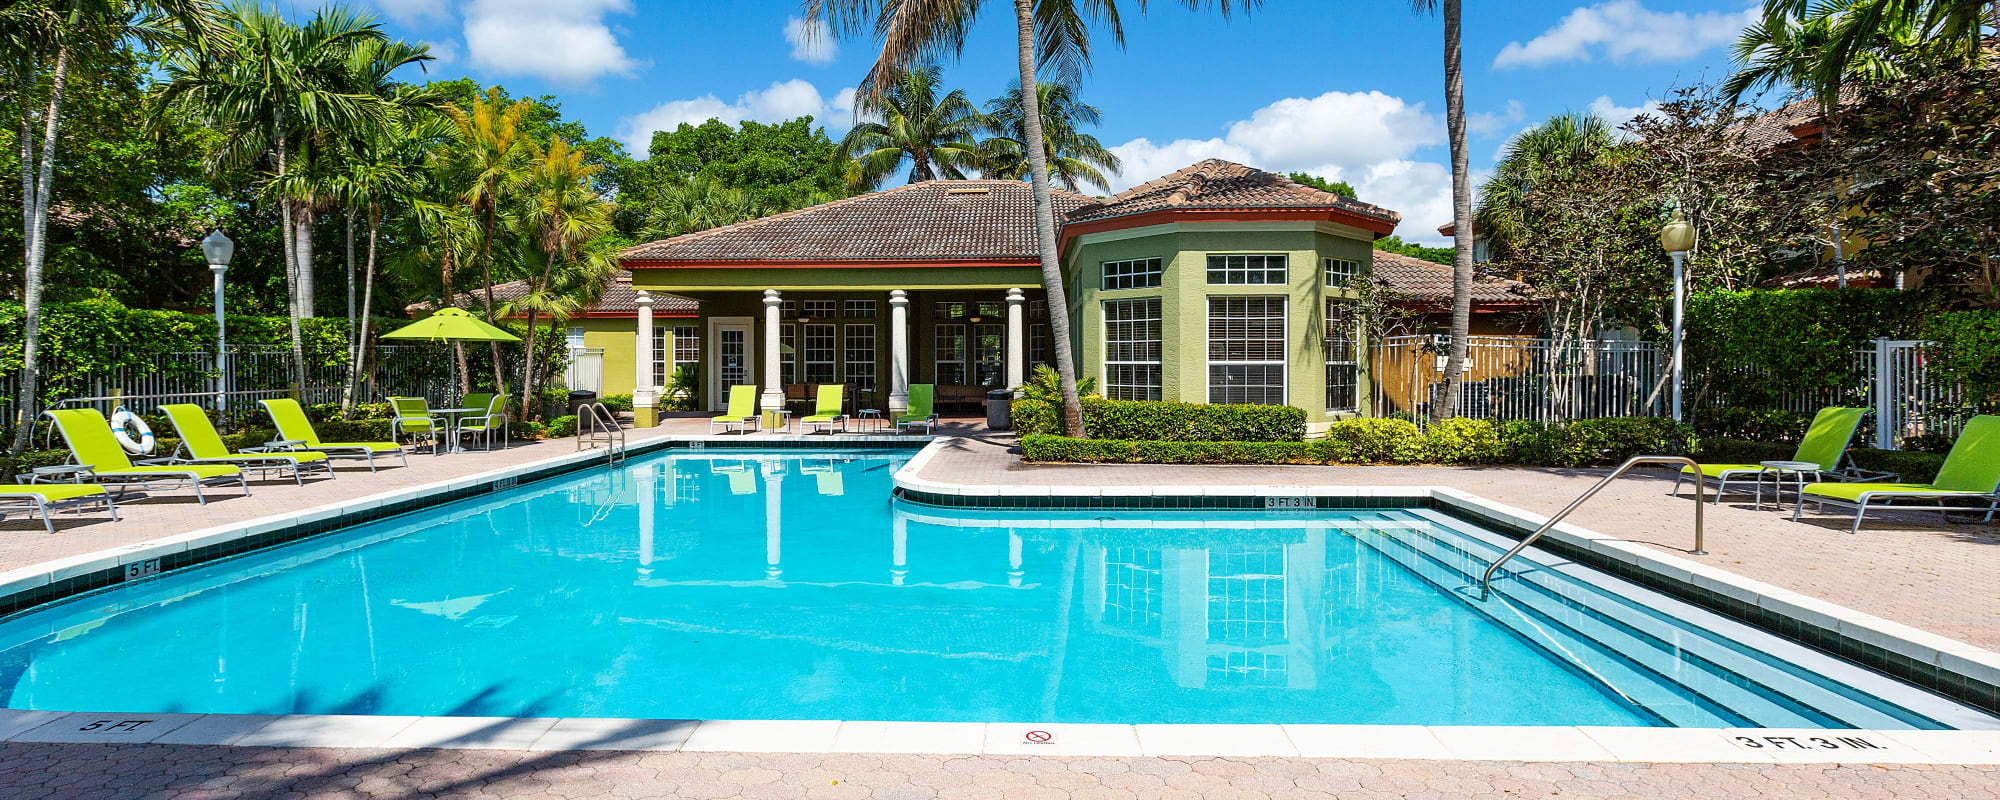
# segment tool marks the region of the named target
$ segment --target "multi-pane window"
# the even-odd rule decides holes
[[[814,318],[829,318],[836,315],[837,301],[833,300],[805,300],[802,304],[804,316]]]
[[[941,320],[961,319],[969,316],[967,303],[960,301],[939,301],[934,304],[934,312],[936,317]]]
[[[1102,262],[1102,289],[1110,290],[1159,287],[1161,283],[1162,269],[1162,260],[1156,258]]]
[[[1287,298],[1280,296],[1210,296],[1208,302],[1209,403],[1286,404],[1285,328]]]
[[[1350,301],[1334,299],[1326,302],[1324,342],[1326,409],[1335,412],[1350,412],[1358,410],[1358,365],[1357,360],[1359,327],[1355,304]]]
[[[1323,262],[1325,271],[1325,280],[1328,285],[1337,286],[1352,285],[1354,281],[1362,276],[1362,266],[1360,262],[1346,259],[1332,258],[1325,258]]]
[[[941,385],[965,385],[967,376],[967,335],[966,326],[961,324],[940,324],[935,327],[935,383]]]
[[[844,302],[844,316],[851,318],[872,318],[877,316],[877,302],[873,300],[850,300]]]
[[[1161,301],[1158,297],[1126,300],[1111,300],[1103,302],[1105,355],[1104,374],[1105,397],[1116,400],[1162,400],[1162,338]]]
[[[1207,260],[1207,283],[1213,285],[1281,285],[1287,283],[1287,256],[1282,254],[1265,255],[1253,254],[1249,255],[1208,255]]]
[[[1047,342],[1049,335],[1048,306],[1046,301],[1036,300],[1029,303],[1030,352],[1028,358],[1031,364],[1048,364],[1052,358]]]
[[[998,302],[981,301],[973,305],[977,316],[987,319],[992,319],[1000,317],[1002,313],[1002,304]]]
[[[671,383],[672,369],[673,365],[671,357],[675,349],[675,343],[670,342],[670,332],[664,328],[654,328],[652,332],[651,353],[653,378],[657,385],[666,385]],[[652,388],[650,387],[637,387],[643,390]]]
[[[783,299],[781,302],[781,317],[788,319],[796,317],[797,305],[797,301],[790,299]]]
[[[976,367],[977,386],[998,387],[1004,382],[1005,370],[1005,338],[1003,325],[982,323],[974,326]]]
[[[673,357],[669,370],[661,374],[663,385],[671,378],[672,371],[684,366],[696,366],[700,363],[701,339],[698,326],[676,326],[673,330]]]
[[[780,382],[795,382],[797,373],[797,325],[785,324],[780,326]]]
[[[874,324],[850,324],[843,327],[847,383],[852,385],[857,395],[868,395],[876,390],[877,367],[876,334]]]
[[[804,344],[804,370],[802,382],[812,384],[828,384],[836,381],[836,359],[837,355],[836,326],[832,324],[809,324],[804,326],[803,338]]]

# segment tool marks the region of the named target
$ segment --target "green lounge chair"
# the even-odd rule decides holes
[[[432,414],[425,399],[418,397],[390,397],[389,401],[394,415],[391,421],[392,439],[397,439],[404,434],[412,435],[411,447],[418,446],[419,437],[427,437],[434,456],[439,453],[444,435],[449,429],[448,423],[441,417]]]
[[[1874,483],[1865,482],[1809,484],[1802,489],[1801,507],[1807,499],[1819,506],[1830,505],[1856,509],[1852,533],[1858,533],[1865,513],[1870,508],[1937,510],[1948,516],[1950,511],[1979,511],[1978,500],[1985,503],[1985,521],[1992,521],[2000,505],[2000,416],[1982,415],[1968,420],[1933,482],[1928,484]],[[1906,505],[1899,500],[1936,500],[1934,505]],[[1794,522],[1800,518],[1800,509],[1795,507]]]
[[[910,384],[908,388],[908,410],[896,418],[895,425],[898,434],[909,428],[921,426],[925,429],[927,434],[932,433],[939,420],[939,416],[934,410],[934,384]]]
[[[11,510],[28,510],[39,514],[48,533],[55,533],[51,515],[53,509],[65,506],[77,506],[99,502],[104,504],[114,522],[119,520],[113,499],[103,486],[96,484],[38,484],[0,486],[0,516]]]
[[[203,483],[226,483],[232,480],[240,485],[246,497],[250,492],[241,468],[223,464],[135,464],[113,436],[105,417],[95,409],[82,408],[45,411],[62,433],[76,463],[91,470],[90,478],[101,483],[136,484],[147,486],[168,482],[176,486],[186,484],[193,489],[199,502],[207,503],[202,491]]]
[[[761,428],[756,408],[756,387],[749,385],[735,385],[730,387],[727,409],[723,415],[711,419],[711,434],[719,426],[726,432],[733,428],[740,432]]]
[[[494,434],[499,432],[502,450],[506,448],[511,432],[509,419],[506,414],[508,397],[500,395],[482,395],[487,398],[484,407],[487,413],[461,417],[453,431],[454,442],[462,436],[477,436],[481,438],[483,450],[490,450]],[[480,407],[477,403],[470,403],[465,407]],[[471,394],[468,399],[483,396]]]
[[[311,451],[258,453],[248,452],[232,453],[200,406],[192,404],[170,404],[162,407],[181,442],[173,456],[175,463],[212,464],[231,464],[246,470],[264,470],[290,474],[298,485],[303,485],[302,472],[308,468],[325,471],[327,477],[333,477],[334,473],[325,454]]]
[[[1798,462],[1819,464],[1820,470],[1807,470],[1817,480],[1825,474],[1838,471],[1866,409],[1858,408],[1828,407],[1817,412],[1791,460]],[[1761,480],[1760,475],[1769,471],[1757,464],[1700,464],[1698,472],[1695,467],[1681,467],[1672,493],[1677,495],[1683,480],[1692,477],[1698,480],[1717,479],[1713,503],[1718,504],[1729,482],[1746,478],[1754,482]]]
[[[330,458],[365,459],[371,471],[376,471],[375,456],[379,454],[395,453],[407,467],[407,457],[400,445],[395,442],[322,442],[297,401],[287,398],[260,400],[260,402],[272,419],[281,439],[298,443],[295,449],[321,452]]]
[[[815,426],[824,427],[830,436],[837,425],[844,432],[847,418],[843,411],[845,391],[844,384],[828,384],[817,387],[817,406],[814,414],[801,420],[801,429],[808,433]]]

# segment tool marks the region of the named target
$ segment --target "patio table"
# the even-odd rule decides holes
[[[1817,462],[1781,460],[1772,460],[1759,462],[1760,469],[1757,476],[1755,502],[1752,509],[1761,509],[1763,484],[1766,474],[1775,473],[1774,496],[1774,507],[1782,511],[1782,492],[1788,475],[1792,476],[1796,503],[1802,503],[1802,490],[1805,483],[1805,476],[1809,473],[1817,479],[1821,477],[1822,467]]]
[[[468,451],[460,445],[456,432],[461,417],[472,414],[489,411],[484,407],[458,407],[456,408],[438,408],[430,409],[433,414],[447,415],[446,426],[447,430],[442,432],[451,436],[452,440],[447,452],[454,453],[463,453]]]

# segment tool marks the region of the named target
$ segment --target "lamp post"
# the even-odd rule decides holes
[[[1674,218],[1664,226],[1661,232],[1661,244],[1671,257],[1673,264],[1673,300],[1671,334],[1672,339],[1671,362],[1671,417],[1677,422],[1683,419],[1683,322],[1685,302],[1685,288],[1684,267],[1687,255],[1695,243],[1696,233],[1694,226],[1686,220],[1680,211],[1676,210]]]
[[[224,277],[234,250],[234,242],[217,229],[202,240],[200,246],[213,275],[213,298],[217,340],[216,371],[217,410],[226,412],[229,372],[226,344]]]

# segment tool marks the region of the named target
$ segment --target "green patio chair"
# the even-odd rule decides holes
[[[135,464],[113,436],[108,423],[102,414],[93,408],[53,410],[46,412],[61,432],[77,464],[90,469],[89,478],[100,483],[138,484],[145,488],[165,483],[173,486],[186,485],[193,489],[199,503],[207,503],[202,491],[203,484],[224,484],[234,480],[248,496],[249,489],[241,468],[232,465],[218,464]]]
[[[733,428],[739,432],[746,432],[753,429],[762,429],[756,410],[757,391],[754,385],[735,385],[730,387],[727,409],[723,415],[711,419],[711,434],[719,426],[726,432]]]
[[[490,451],[494,433],[499,433],[502,449],[506,448],[511,433],[510,424],[506,411],[509,398],[503,395],[484,395],[487,399],[485,406],[487,413],[462,417],[453,431],[453,441],[465,436],[476,436],[482,439],[482,450]],[[478,407],[469,402],[466,407]],[[468,399],[482,395],[469,395]]]
[[[1861,482],[1809,484],[1803,488],[1799,507],[1795,508],[1793,519],[1797,521],[1805,501],[1810,499],[1817,507],[1828,505],[1855,509],[1855,518],[1851,533],[1858,533],[1866,512],[1869,508],[1900,510],[1939,510],[1948,520],[1950,511],[1980,511],[1979,501],[1984,501],[1984,521],[1991,522],[2000,506],[2000,416],[1980,415],[1969,420],[1948,454],[1935,479],[1928,484],[1882,483]],[[1902,500],[1934,500],[1933,505],[1907,505]]]
[[[824,427],[830,436],[837,425],[844,433],[847,418],[843,411],[845,392],[845,384],[828,384],[817,387],[817,406],[813,415],[801,419],[801,429],[808,433],[815,426]]]
[[[13,510],[25,510],[39,514],[48,533],[55,534],[51,514],[54,509],[67,506],[78,506],[100,502],[104,504],[114,522],[119,520],[111,494],[100,484],[37,484],[33,485],[0,485],[0,517]]]
[[[1819,470],[1806,470],[1818,481],[1824,474],[1838,471],[1866,409],[1858,408],[1826,407],[1817,412],[1791,460],[1820,465]],[[1717,480],[1713,503],[1718,504],[1722,494],[1732,480],[1740,481],[1746,477],[1755,483],[1767,470],[1757,464],[1701,464],[1698,471],[1695,467],[1681,467],[1672,493],[1677,495],[1683,480],[1690,477],[1700,480]]]
[[[417,447],[420,438],[427,438],[434,456],[440,452],[444,434],[449,431],[449,425],[443,417],[431,413],[427,401],[420,397],[390,397],[390,403],[393,415],[391,422],[392,439],[396,439],[405,434],[411,435],[411,447]]]
[[[247,470],[267,470],[290,474],[298,485],[303,485],[302,472],[308,468],[326,472],[326,477],[333,477],[334,473],[324,453],[307,451],[287,452],[231,452],[201,407],[194,404],[169,404],[161,407],[181,441],[173,456],[174,463],[192,463],[231,464]]]
[[[470,393],[465,396],[461,407],[466,408],[489,408],[495,395],[494,393]]]
[[[407,467],[407,456],[397,442],[324,442],[320,438],[297,401],[287,398],[260,400],[260,402],[272,419],[281,440],[295,444],[292,449],[322,452],[329,458],[364,459],[371,471],[376,471],[375,456],[379,454],[395,453]]]
[[[939,416],[934,409],[934,384],[912,384],[908,386],[909,405],[906,413],[897,417],[895,421],[896,431],[900,433],[910,428],[921,426],[925,429],[927,434],[932,433],[939,420]]]

